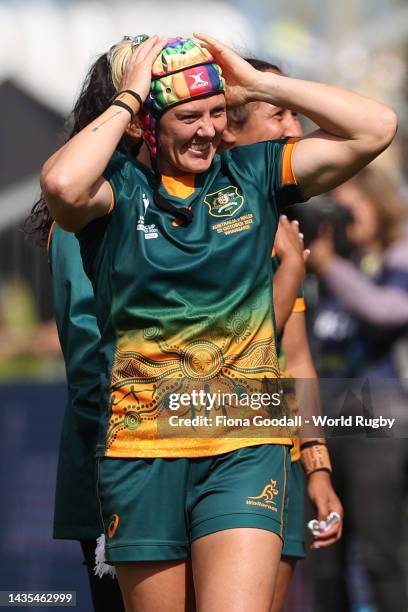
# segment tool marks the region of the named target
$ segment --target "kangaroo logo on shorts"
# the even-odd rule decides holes
[[[246,505],[254,505],[264,507],[276,512],[277,510],[277,505],[273,498],[279,495],[279,491],[277,487],[277,481],[271,479],[270,483],[266,485],[260,495],[256,496],[250,496],[246,501]]]
[[[117,514],[113,514],[112,518],[108,526],[107,531],[107,535],[109,539],[112,539],[114,536],[118,527],[119,523],[120,520],[118,515]]]
[[[229,186],[218,191],[207,195],[204,199],[204,203],[208,204],[210,216],[218,217],[230,217],[236,214],[242,207],[244,202],[244,198],[237,187]]]

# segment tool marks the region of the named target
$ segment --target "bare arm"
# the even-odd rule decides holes
[[[309,347],[306,329],[305,317],[305,313],[292,313],[285,326],[284,333],[282,339],[282,347],[285,354],[286,362],[286,368],[291,375],[295,378],[303,378],[308,379],[317,378],[317,374],[313,362]]]
[[[302,262],[290,257],[287,257],[282,259],[279,267],[273,278],[273,299],[276,325],[278,333],[282,333],[281,332],[291,315],[304,274],[304,267]]]
[[[389,286],[381,286],[377,285],[356,269],[353,264],[337,256],[333,257],[320,275],[333,294],[342,305],[367,322],[384,326],[408,325],[408,293],[401,288]]]
[[[310,251],[304,251],[303,239],[303,235],[299,233],[299,225],[297,221],[290,222],[286,216],[281,216],[277,233],[275,237],[274,249],[275,255],[280,259],[280,264],[273,278],[273,293],[275,317],[278,333],[281,332],[291,313],[297,297],[305,272],[305,259]]]
[[[306,402],[311,395],[318,394],[317,384],[313,382],[317,377],[308,343],[304,313],[292,313],[285,327],[282,344],[286,359],[286,367],[289,373],[297,379],[297,394],[300,398],[300,403],[302,407],[302,395]],[[337,512],[342,518],[343,514],[342,505],[333,488],[330,472],[324,471],[315,471],[307,477],[307,490],[308,496],[316,511],[318,521],[325,521],[331,512]],[[342,532],[342,520],[329,530],[314,538],[311,548],[321,548],[329,546],[340,539]],[[312,439],[325,443],[325,437],[321,434],[311,437],[300,437],[300,444]],[[316,415],[321,410],[318,401],[318,395],[316,396],[313,402],[314,406],[313,410]]]
[[[273,104],[301,112],[321,128],[301,139],[294,151],[292,159],[293,171],[303,195],[309,197],[325,192],[342,183],[355,174],[383,151],[391,142],[395,134],[397,122],[395,113],[384,105],[349,91],[327,85],[294,79],[270,73],[262,73],[262,80],[257,89],[257,95]]]
[[[41,174],[41,184],[43,193],[49,209],[52,216],[62,228],[68,231],[78,231],[93,219],[102,216],[107,213],[111,204],[112,194],[109,184],[102,175],[129,121],[129,114],[126,110],[111,106],[102,115],[69,141],[44,164]]]
[[[325,192],[340,184],[356,173],[384,150],[391,142],[396,132],[397,120],[395,113],[391,109],[384,105],[346,90],[327,85],[295,79],[271,73],[257,71],[232,50],[213,38],[201,34],[197,37],[207,46],[223,69],[227,85],[227,99],[230,104],[240,104],[256,100],[262,100],[277,106],[299,112],[314,121],[320,129],[301,140],[295,148],[292,159],[294,174],[304,196],[309,197]]]
[[[79,231],[90,221],[107,213],[111,205],[112,193],[109,185],[102,175],[130,121],[130,115],[127,110],[116,106],[110,106],[106,111],[57,151],[44,165],[41,175],[41,182],[43,193],[52,216],[67,231]],[[143,100],[147,96],[150,86],[152,64],[166,43],[153,36],[138,47],[133,53],[126,67],[121,89],[130,89],[138,92]]]
[[[311,253],[308,261],[316,272],[324,281],[332,293],[343,306],[365,321],[380,326],[398,326],[408,324],[408,293],[402,286],[384,285],[378,285],[356,268],[354,264],[336,255],[334,251],[333,241],[330,236],[321,236],[311,243]],[[408,250],[407,241],[401,241],[388,249],[385,254],[384,261],[389,270],[396,270],[402,275],[408,278],[408,265],[407,260]]]
[[[296,394],[301,413],[303,417],[304,421],[308,420],[312,423],[312,415],[320,414],[320,399],[319,390],[317,382],[317,375],[309,347],[306,327],[305,312],[299,312],[297,313],[292,313],[285,326],[282,341],[282,347],[285,357],[285,369],[292,377],[296,379]],[[312,425],[308,425],[304,424],[300,433],[301,441],[314,440],[318,439],[324,442],[324,438],[323,431]]]

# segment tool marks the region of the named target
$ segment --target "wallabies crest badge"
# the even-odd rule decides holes
[[[233,217],[242,207],[244,202],[244,198],[237,187],[229,186],[218,191],[207,195],[204,200],[204,203],[208,205],[210,215],[217,217]]]

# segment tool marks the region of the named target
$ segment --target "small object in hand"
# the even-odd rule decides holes
[[[311,532],[313,536],[319,536],[321,533],[320,528],[319,521],[315,519],[314,519],[310,521],[309,521],[307,525],[308,528]]]
[[[325,531],[329,530],[330,529],[336,524],[341,521],[341,519],[340,515],[336,512],[331,512],[328,517],[326,521],[326,526]]]
[[[316,537],[327,531],[333,527],[336,523],[340,522],[341,518],[337,512],[331,512],[328,516],[326,521],[319,521],[315,519],[308,522],[307,527],[311,531],[312,535]]]

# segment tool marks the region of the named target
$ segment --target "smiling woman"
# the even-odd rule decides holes
[[[116,96],[109,107],[71,139],[45,163],[42,174],[43,191],[51,213],[63,228],[77,232],[84,268],[92,283],[100,332],[101,375],[98,489],[107,540],[108,562],[115,563],[127,611],[159,610],[181,612],[191,607],[190,558],[198,610],[251,609],[268,612],[281,552],[291,431],[268,432],[269,437],[245,436],[244,429],[222,427],[211,437],[200,437],[195,429],[182,439],[163,434],[163,423],[168,417],[171,393],[192,395],[203,387],[226,393],[258,393],[279,376],[271,288],[270,254],[282,206],[299,201],[341,182],[385,148],[395,132],[395,116],[389,109],[348,92],[258,71],[224,45],[201,34],[199,39],[129,39],[111,49],[110,65]],[[225,102],[267,101],[277,107],[298,109],[322,127],[311,139],[268,141],[215,155],[225,127]],[[145,142],[137,156],[117,151],[124,134],[139,139],[141,131]],[[273,498],[254,506],[247,499],[261,498],[273,479]],[[185,411],[191,416],[205,412],[206,406],[191,404]],[[226,416],[232,416],[233,406],[226,406]],[[115,516],[115,532],[108,528]]]
[[[219,94],[211,97],[184,104],[175,107],[167,111],[160,122],[160,148],[163,155],[160,168],[163,174],[176,176],[177,174],[200,173],[208,169],[219,147],[226,124],[226,106],[224,94]]]

